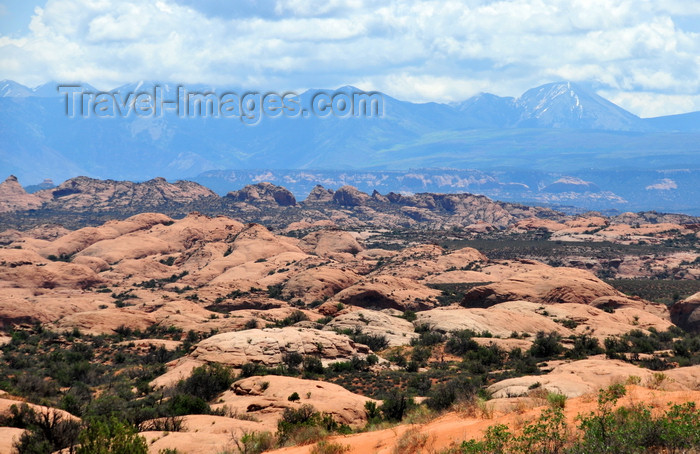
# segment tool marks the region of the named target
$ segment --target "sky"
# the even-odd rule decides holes
[[[139,80],[199,83],[275,91],[334,88],[350,84],[365,90],[378,90],[403,100],[447,102],[459,101],[481,92],[517,97],[527,89],[549,82],[564,80],[587,83],[603,96],[644,118],[700,110],[700,2],[688,0],[442,0],[43,0],[0,0],[0,79],[10,79],[32,87],[50,81],[65,82],[84,81],[104,90]]]

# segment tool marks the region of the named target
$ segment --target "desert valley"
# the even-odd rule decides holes
[[[700,219],[689,216],[643,212],[605,216],[593,212],[572,216],[550,209],[500,202],[469,194],[367,194],[347,185],[335,191],[318,186],[301,202],[284,188],[267,183],[251,185],[221,197],[197,183],[156,180],[140,183],[79,178],[30,194],[11,176],[0,188],[0,452],[30,452],[38,444],[63,453],[100,439],[100,428],[84,424],[97,418],[119,416],[121,422],[105,429],[111,441],[143,435],[149,453],[309,453],[626,452],[695,452],[700,444],[697,402],[700,398]],[[594,431],[607,424],[609,434]]]

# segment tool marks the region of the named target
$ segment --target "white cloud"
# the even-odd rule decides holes
[[[665,178],[659,182],[648,186],[646,186],[646,190],[671,190],[679,188],[674,180]]]
[[[48,0],[43,8],[37,8],[27,33],[19,38],[0,37],[0,78],[10,78],[32,86],[50,80],[84,80],[104,88],[142,79],[228,84],[275,90],[339,86],[350,82],[367,89],[379,89],[407,100],[460,100],[480,91],[515,96],[536,85],[559,79],[592,82],[624,107],[644,116],[681,112],[698,108],[700,85],[700,33],[682,28],[683,18],[700,14],[700,4],[683,0],[652,1],[628,0],[413,0],[382,2],[363,0],[241,0],[235,4],[214,0]]]

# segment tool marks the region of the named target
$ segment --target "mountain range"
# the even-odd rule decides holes
[[[265,118],[253,127],[231,118],[183,118],[171,113],[156,117],[81,118],[66,117],[65,96],[58,93],[53,82],[32,89],[8,80],[0,82],[0,169],[28,183],[39,183],[48,177],[59,182],[80,175],[93,177],[143,181],[160,175],[170,180],[184,178],[207,183],[219,193],[235,188],[230,185],[231,175],[245,173],[259,175],[269,172],[292,186],[300,175],[332,174],[362,180],[369,172],[388,191],[440,190],[446,192],[477,192],[507,200],[570,205],[596,209],[651,209],[700,213],[697,190],[700,173],[700,112],[654,118],[641,118],[604,99],[586,85],[559,81],[531,89],[516,98],[483,93],[457,104],[410,103],[384,95],[382,118]],[[438,185],[391,183],[405,178],[407,174],[430,175]],[[131,83],[110,91],[119,94],[150,90],[156,82]],[[466,184],[459,176],[465,173],[481,175],[494,184]],[[308,90],[300,95],[303,104],[321,90]],[[176,90],[176,84],[159,84],[167,95]],[[196,85],[188,90],[223,91],[219,88]],[[351,86],[335,90],[350,94],[361,91]],[[309,181],[301,191],[321,181]],[[96,90],[87,84],[81,84],[88,92]]]

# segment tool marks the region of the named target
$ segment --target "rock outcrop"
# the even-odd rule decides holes
[[[226,197],[235,201],[256,204],[270,204],[280,206],[292,206],[296,205],[296,200],[294,196],[290,191],[283,187],[274,185],[267,182],[262,182],[254,185],[247,185],[241,190],[229,192]]]
[[[332,331],[339,330],[361,331],[362,333],[377,336],[384,336],[390,346],[408,345],[414,339],[418,337],[413,324],[399,317],[390,315],[384,312],[368,310],[362,309],[363,310],[352,311],[338,315],[325,326],[323,330],[328,330]]]
[[[599,279],[589,272],[579,269],[562,267],[554,268],[547,267],[515,275],[502,281],[487,285],[474,288],[465,294],[462,304],[467,307],[486,307],[506,301],[524,300],[544,304],[569,303],[590,304],[598,298],[609,296],[625,297],[621,293]]]
[[[284,410],[288,408],[298,408],[302,405],[312,405],[317,411],[330,414],[337,423],[346,424],[352,427],[361,427],[368,421],[364,405],[368,401],[376,402],[375,400],[353,393],[336,384],[296,378],[270,375],[249,377],[233,383],[230,390],[222,394],[217,400],[216,408],[225,406],[237,414],[250,416],[258,419],[265,430],[275,430]],[[287,397],[296,392],[299,397],[299,401],[290,401]]]
[[[0,213],[5,212],[19,211],[35,209],[41,206],[41,199],[35,195],[27,193],[19,183],[17,179],[14,175],[10,175],[4,182],[0,183]]]
[[[95,211],[103,209],[138,208],[142,210],[146,210],[170,204],[184,204],[206,199],[214,199],[219,198],[214,192],[196,183],[187,181],[178,181],[174,183],[169,183],[163,178],[157,178],[141,183],[126,181],[102,180],[85,177],[76,177],[66,181],[55,188],[39,191],[34,195],[44,201],[43,208],[60,210]]]
[[[204,340],[199,343],[191,354],[190,358],[207,363],[219,363],[238,368],[247,363],[254,363],[269,366],[275,366],[283,363],[285,354],[294,353],[319,357],[323,363],[348,360],[354,356],[363,357],[370,353],[369,347],[360,344],[356,344],[347,337],[331,332],[305,328],[287,327],[283,328],[255,329],[218,334]]]
[[[556,367],[546,375],[536,376],[528,376],[503,380],[492,385],[488,389],[496,398],[524,396],[536,387],[541,387],[547,391],[562,394],[568,397],[574,397],[594,393],[616,383],[624,383],[631,377],[637,377],[642,384],[657,386],[667,390],[689,390],[696,389],[700,378],[700,366],[694,366],[675,369],[663,372],[665,378],[661,383],[655,384],[654,372],[622,361],[597,358],[565,363]]]
[[[689,331],[700,332],[700,292],[673,304],[670,309],[670,316],[673,323]]]
[[[346,185],[335,191],[332,198],[332,201],[342,206],[357,207],[366,204],[371,198],[369,195],[352,186]]]

